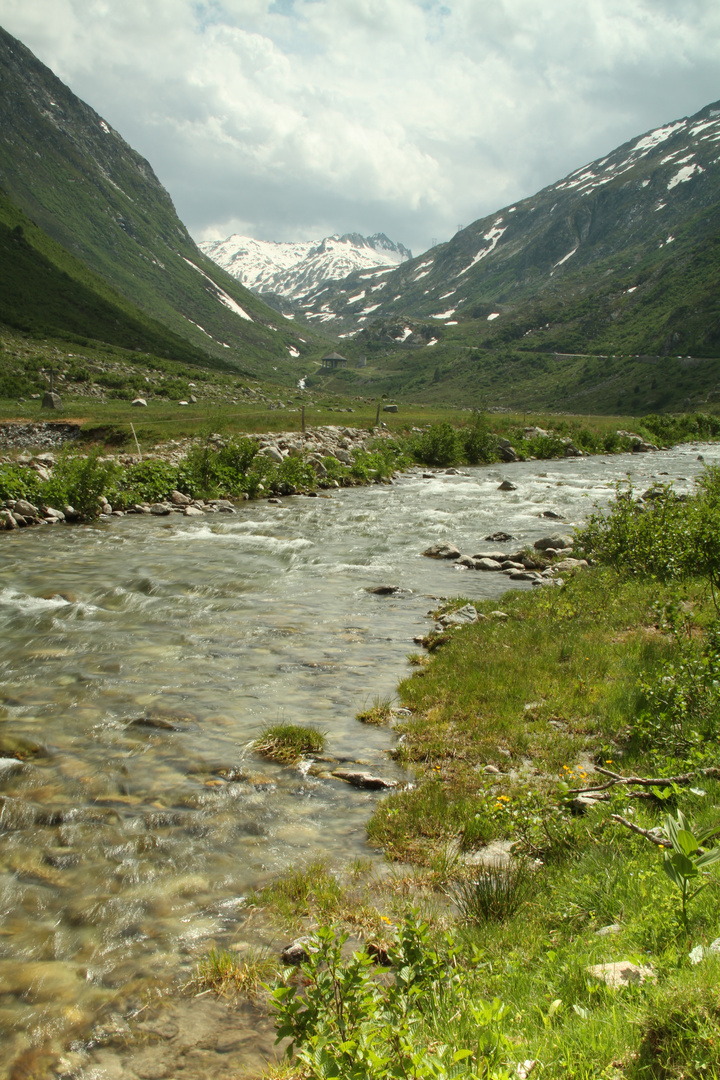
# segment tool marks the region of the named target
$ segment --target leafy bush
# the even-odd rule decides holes
[[[33,470],[10,464],[2,464],[0,468],[0,500],[24,498],[34,503],[39,497],[41,485],[37,473]]]
[[[153,503],[168,497],[170,493],[178,487],[178,468],[166,461],[148,459],[127,467],[118,483],[114,500],[119,508],[125,508],[136,503],[148,502]]]
[[[462,447],[458,431],[449,423],[445,421],[433,425],[416,437],[412,444],[412,451],[416,459],[420,462],[428,465],[443,466],[450,466],[460,461],[462,454]]]
[[[509,1076],[502,1066],[512,1046],[501,1028],[508,1009],[497,1000],[489,1002],[476,998],[467,973],[458,967],[456,947],[450,934],[445,936],[443,949],[434,947],[427,924],[407,915],[386,951],[393,980],[380,982],[373,977],[371,956],[357,951],[346,961],[341,953],[348,935],[337,935],[328,927],[321,927],[308,945],[309,958],[302,966],[303,995],[289,970],[272,991],[278,1039],[289,1038],[288,1057],[296,1054],[310,1080],[336,1077],[345,1080],[387,1080],[404,1077],[416,1080],[449,1080],[453,1078],[500,1080]],[[472,1018],[476,1043],[472,1048],[448,1046],[442,1034],[457,1012]]]
[[[496,436],[490,431],[488,419],[484,414],[477,413],[470,425],[461,431],[460,435],[464,456],[467,462],[472,465],[483,463],[489,463],[498,459],[498,441]]]
[[[85,519],[95,518],[100,513],[100,497],[111,495],[116,481],[121,470],[114,462],[101,460],[98,452],[85,456],[68,453],[64,453],[57,462],[51,477],[42,487],[42,500],[48,504],[59,507],[69,503]]]

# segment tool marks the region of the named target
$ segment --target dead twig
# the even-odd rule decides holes
[[[629,821],[625,818],[614,813],[611,818],[631,831],[642,836],[658,846],[665,848],[670,848],[671,844],[669,840],[658,836],[656,833],[642,828]]]
[[[671,784],[684,785],[691,783],[701,777],[720,778],[720,767],[709,767],[692,772],[670,777],[651,778],[634,776],[626,777],[596,765],[596,771],[612,778],[607,783],[590,787],[570,789],[572,794],[580,794],[606,790],[617,785],[634,785],[644,787],[663,787]]]

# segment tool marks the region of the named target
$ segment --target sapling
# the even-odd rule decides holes
[[[670,843],[671,848],[665,850],[663,856],[663,868],[666,874],[681,892],[683,925],[688,931],[687,904],[707,886],[707,881],[693,889],[690,884],[700,877],[700,872],[716,862],[720,861],[720,846],[703,851],[702,844],[719,832],[716,826],[701,831],[696,835],[691,832],[689,824],[682,811],[678,810],[676,819],[671,814],[666,817],[662,832]]]

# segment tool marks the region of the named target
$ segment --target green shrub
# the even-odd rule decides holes
[[[41,485],[37,473],[33,470],[10,464],[2,464],[0,468],[0,500],[11,499],[25,499],[34,503],[40,496]]]
[[[167,461],[148,459],[127,467],[118,483],[116,501],[118,508],[125,508],[136,503],[148,502],[153,503],[168,497],[178,486],[179,480],[177,467]]]
[[[69,503],[83,518],[92,519],[100,513],[100,496],[112,497],[115,483],[121,472],[120,467],[113,462],[101,460],[98,452],[85,456],[68,453],[63,453],[56,464],[51,477],[42,487],[42,500],[51,505],[59,507]]]
[[[460,461],[462,456],[462,447],[459,434],[448,421],[433,425],[416,437],[412,444],[412,451],[416,459],[423,464],[439,466],[451,466]]]
[[[488,419],[484,414],[477,413],[471,424],[460,432],[460,439],[466,461],[471,465],[496,461],[498,457],[498,441],[496,436],[490,431]]]

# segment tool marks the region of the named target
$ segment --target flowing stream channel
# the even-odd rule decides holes
[[[513,585],[504,575],[470,571],[420,556],[429,543],[448,540],[470,555],[489,546],[483,537],[502,528],[526,543],[581,522],[595,503],[608,503],[615,481],[630,477],[640,492],[655,482],[672,482],[687,491],[703,464],[720,460],[716,446],[687,445],[665,452],[469,468],[456,475],[410,471],[392,485],[336,491],[326,497],[240,504],[236,513],[194,518],[125,517],[111,523],[7,533],[0,536],[0,733],[7,756],[0,759],[0,1042],[8,1047],[0,1073],[27,1047],[89,1031],[99,1018],[189,974],[210,942],[230,941],[249,889],[320,854],[333,862],[369,856],[364,826],[378,795],[264,761],[248,747],[265,725],[281,721],[310,724],[327,733],[328,753],[401,780],[404,774],[389,760],[392,732],[358,723],[355,714],[378,697],[391,697],[438,596],[499,597]],[[400,594],[379,597],[366,590],[385,583],[403,587]],[[38,747],[24,764],[9,756],[13,746]],[[497,491],[503,478],[513,479],[517,491]],[[540,517],[546,509],[561,515],[563,524]]]

